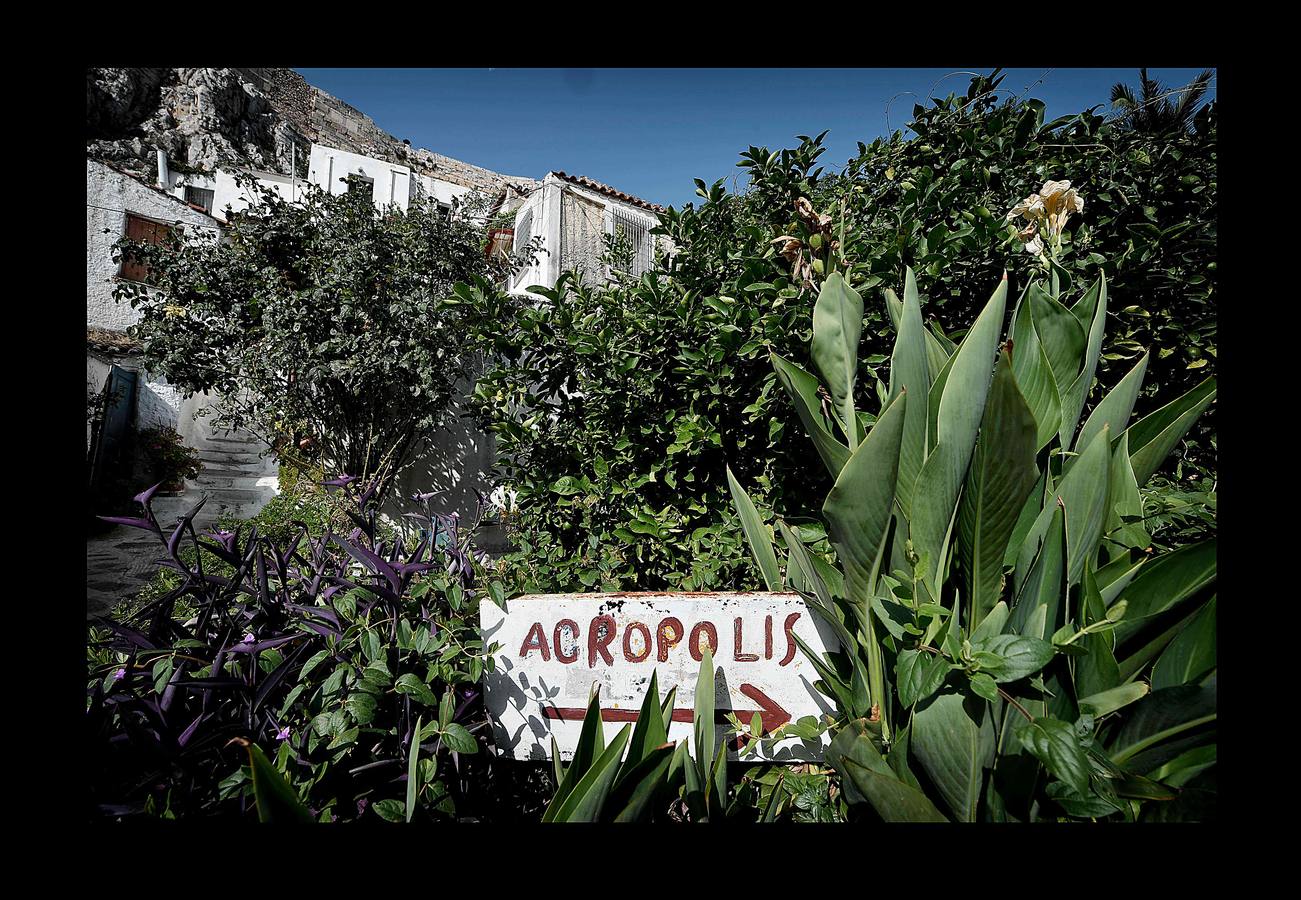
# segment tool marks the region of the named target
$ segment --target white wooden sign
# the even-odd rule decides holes
[[[708,646],[715,662],[715,702],[719,720],[730,709],[746,724],[758,710],[767,734],[788,721],[834,714],[832,703],[813,686],[819,677],[792,637],[796,635],[816,652],[839,649],[834,634],[797,593],[678,593],[534,594],[509,600],[507,614],[490,601],[482,602],[480,615],[485,647],[493,647],[494,671],[484,673],[485,698],[499,752],[518,759],[549,759],[553,734],[564,760],[572,758],[593,686],[599,686],[601,712],[607,740],[636,718],[655,670],[662,700],[671,687],[678,687],[669,741],[686,740],[693,732],[694,693],[703,649]],[[792,737],[764,745],[756,760],[820,761],[827,736],[819,741]]]

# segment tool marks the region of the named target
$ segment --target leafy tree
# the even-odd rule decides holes
[[[499,279],[516,268],[516,260],[488,259],[480,210],[466,207],[447,215],[430,201],[377,209],[363,192],[331,195],[309,185],[301,202],[289,204],[272,191],[248,184],[256,202],[233,217],[227,240],[184,239],[183,235],[157,246],[121,242],[120,254],[148,266],[152,288],[122,281],[114,293],[140,311],[142,319],[134,329],[148,365],[184,390],[214,394],[220,425],[243,426],[265,438],[285,461],[298,464],[325,463],[334,471],[380,480],[381,493],[448,416],[473,349],[464,342],[464,311],[452,294],[452,285],[477,277]]]
[[[1176,131],[1186,132],[1193,129],[1196,113],[1214,77],[1214,70],[1206,69],[1181,89],[1169,91],[1155,79],[1150,79],[1144,67],[1140,72],[1140,94],[1136,97],[1131,87],[1121,81],[1113,85],[1110,97],[1112,105],[1117,111],[1117,120],[1121,127],[1152,134],[1160,134]]]
[[[1213,103],[1198,111],[1195,131],[1154,136],[1111,124],[1094,109],[1046,122],[1039,100],[1000,101],[998,72],[973,79],[967,92],[914,107],[911,140],[899,133],[867,144],[839,172],[821,166],[822,134],[778,151],[750,146],[738,163],[750,176],[743,190],[697,181],[700,203],[663,213],[660,228],[675,248],[656,270],[638,280],[588,288],[564,282],[535,302],[499,298],[491,341],[500,356],[480,383],[476,406],[482,422],[496,432],[507,478],[519,492],[518,552],[510,558],[523,587],[554,590],[661,588],[716,589],[754,585],[758,575],[738,544],[724,471],[729,464],[762,509],[778,507],[804,519],[817,513],[810,505],[831,486],[808,462],[802,424],[782,397],[769,352],[793,359],[811,332],[812,295],[832,260],[865,299],[857,408],[870,409],[894,341],[881,286],[900,283],[905,266],[916,271],[922,312],[941,347],[958,340],[1005,269],[1017,293],[1043,268],[1007,230],[1006,211],[1051,180],[1070,180],[1086,203],[1063,232],[1062,289],[1106,276],[1112,297],[1091,405],[1149,353],[1138,412],[1152,411],[1216,373],[1216,113]],[[1163,473],[1212,483],[1215,458],[1213,407],[1186,436]],[[1192,522],[1177,544],[1204,534],[1205,518],[1180,514]],[[816,540],[820,525],[808,519],[801,534]]]

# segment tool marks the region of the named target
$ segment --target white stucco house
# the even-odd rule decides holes
[[[245,209],[251,201],[236,175],[247,175],[292,203],[302,198],[307,183],[336,195],[352,190],[368,191],[375,205],[405,208],[429,198],[448,211],[477,191],[493,218],[513,217],[514,227],[495,232],[491,252],[519,251],[538,236],[542,249],[531,264],[503,286],[518,296],[534,285],[553,286],[563,271],[576,269],[589,284],[612,277],[604,259],[606,235],[622,234],[632,246],[630,272],[637,277],[652,267],[657,249],[666,248],[666,240],[650,234],[663,208],[588,178],[552,170],[541,180],[502,176],[496,182],[456,183],[456,165],[485,172],[453,160],[438,158],[451,174],[448,179],[387,160],[313,142],[305,177],[249,169],[196,172],[173,167],[163,152],[158,151],[156,176],[152,181],[87,158],[87,398],[104,391],[113,371],[132,373],[131,429],[174,428],[220,477],[216,483],[204,476],[191,488],[230,496],[212,506],[250,514],[278,490],[274,459],[257,455],[267,447],[249,436],[214,435],[196,415],[210,403],[206,396],[188,396],[145,368],[127,331],[140,317],[129,305],[113,300],[114,285],[123,280],[144,281],[145,274],[113,260],[111,247],[121,238],[158,239],[176,227],[201,240],[224,239],[227,216]],[[439,503],[446,511],[474,509],[474,490],[487,488],[484,476],[496,461],[491,441],[467,422],[437,439],[399,481],[401,495],[415,489],[445,491]],[[95,457],[93,429],[88,422],[88,456]]]
[[[599,282],[611,277],[610,269],[600,261],[606,247],[602,237],[621,233],[630,241],[632,251],[631,274],[639,276],[652,267],[657,249],[666,247],[664,239],[651,233],[663,208],[586,177],[569,175],[561,170],[547,173],[539,187],[521,200],[515,211],[514,246],[518,252],[535,236],[541,238],[543,251],[537,255],[535,262],[518,273],[509,286],[512,293],[523,293],[531,285],[552,287],[563,271],[578,270],[587,281]]]
[[[223,223],[198,207],[188,203],[156,185],[151,185],[104,162],[86,159],[87,211],[87,397],[102,390],[114,365],[137,374],[136,428],[171,427],[187,438],[193,426],[192,415],[203,398],[187,398],[163,378],[144,369],[137,356],[134,343],[125,332],[139,320],[139,314],[127,304],[114,301],[113,292],[119,280],[137,280],[141,273],[113,259],[112,246],[125,235],[147,240],[179,227],[208,239],[219,239]],[[92,436],[88,425],[88,449]]]

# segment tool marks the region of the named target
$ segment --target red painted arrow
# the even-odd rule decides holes
[[[771,733],[790,720],[790,713],[756,687],[744,682],[739,688],[742,693],[757,703],[764,733]],[[568,720],[583,720],[588,710],[576,707],[570,708],[543,706],[544,715],[549,719]],[[602,708],[599,713],[603,722],[635,722],[639,716],[639,710]],[[735,713],[740,720],[747,723],[753,711],[731,710],[715,710],[715,721],[725,724],[727,712]],[[671,719],[676,722],[694,722],[694,712],[690,708],[674,709]]]

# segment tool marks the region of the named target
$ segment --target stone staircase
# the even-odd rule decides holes
[[[203,467],[198,479],[186,482],[186,491],[180,496],[155,497],[151,507],[165,533],[170,533],[177,520],[206,495],[209,499],[193,521],[197,529],[203,531],[214,526],[219,516],[228,513],[240,518],[251,517],[279,492],[277,465],[273,457],[262,458],[259,454],[267,446],[245,431],[225,432],[214,431],[205,420],[200,420],[196,434],[188,442],[198,450]],[[138,590],[152,578],[165,554],[156,537],[150,532],[119,526],[87,542],[87,611],[89,617],[105,612],[122,599]]]
[[[222,432],[214,430],[202,419],[199,424],[200,431],[191,443],[198,451],[203,467],[197,479],[187,481],[184,496],[155,500],[154,507],[160,522],[163,526],[186,512],[206,495],[209,499],[194,520],[198,528],[210,528],[221,515],[228,514],[245,519],[257,513],[279,490],[277,463],[273,457],[259,455],[267,446],[247,431]]]

